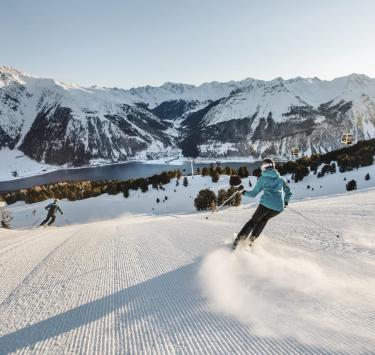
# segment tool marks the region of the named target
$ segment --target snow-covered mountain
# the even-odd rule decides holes
[[[173,127],[169,124],[159,119],[148,110],[137,105],[129,98],[129,94],[121,90],[102,88],[85,88],[49,79],[42,79],[30,77],[19,71],[8,67],[1,67],[0,72],[0,147],[17,148],[35,160],[58,165],[68,163],[75,165],[82,165],[94,159],[100,159],[108,161],[119,161],[131,158],[145,158],[158,156],[170,152],[174,149],[174,143],[171,138],[175,135]]]
[[[375,137],[375,80],[363,75],[354,74],[328,81],[300,78],[285,80],[280,78],[270,81],[263,81],[249,78],[238,82],[233,81],[225,83],[213,82],[197,86],[184,84],[166,83],[159,87],[148,86],[126,90],[114,88],[82,87],[50,79],[35,78],[10,67],[0,67],[0,148],[18,149],[35,160],[52,164],[82,165],[94,160],[115,161],[176,155],[182,149],[183,155],[192,156],[211,157],[252,156],[256,158],[267,155],[289,158],[291,148],[298,147],[305,154],[328,151],[339,147],[341,134],[346,131],[354,133],[358,140]]]

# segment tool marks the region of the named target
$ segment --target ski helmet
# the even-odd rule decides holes
[[[261,171],[264,171],[265,169],[272,168],[274,169],[275,168],[275,164],[273,160],[268,158],[263,160],[261,166],[260,165]]]
[[[54,203],[58,203],[58,199],[54,199]]]

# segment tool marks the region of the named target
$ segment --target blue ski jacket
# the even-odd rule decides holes
[[[260,200],[260,204],[266,207],[276,211],[280,212],[284,210],[285,203],[288,203],[292,194],[288,185],[285,181],[280,175],[277,170],[271,168],[263,171],[256,184],[253,190],[244,192],[244,195],[250,197],[254,197],[259,194],[259,192],[263,191],[263,194]]]

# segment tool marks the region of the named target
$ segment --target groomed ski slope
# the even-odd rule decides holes
[[[127,216],[105,221],[33,230],[11,231],[0,230],[0,353],[35,354],[318,354],[374,354],[375,339],[375,188],[346,195],[292,203],[292,207],[320,223],[340,232],[344,237],[339,239],[289,211],[273,219],[252,251],[243,248],[233,253],[229,248],[232,232],[237,231],[254,210],[249,205],[227,209],[216,214],[196,213],[181,215],[147,216]]]

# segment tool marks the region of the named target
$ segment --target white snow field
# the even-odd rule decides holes
[[[120,215],[111,219],[87,223],[79,222],[80,211],[76,208],[76,224],[41,229],[7,231],[0,228],[0,354],[303,354],[374,354],[375,348],[375,188],[358,192],[291,203],[291,207],[339,233],[339,238],[288,210],[271,220],[252,250],[242,247],[232,253],[230,246],[232,233],[238,230],[254,211],[253,205],[229,208],[219,212],[153,215]],[[79,202],[83,209],[102,210],[103,197]]]

